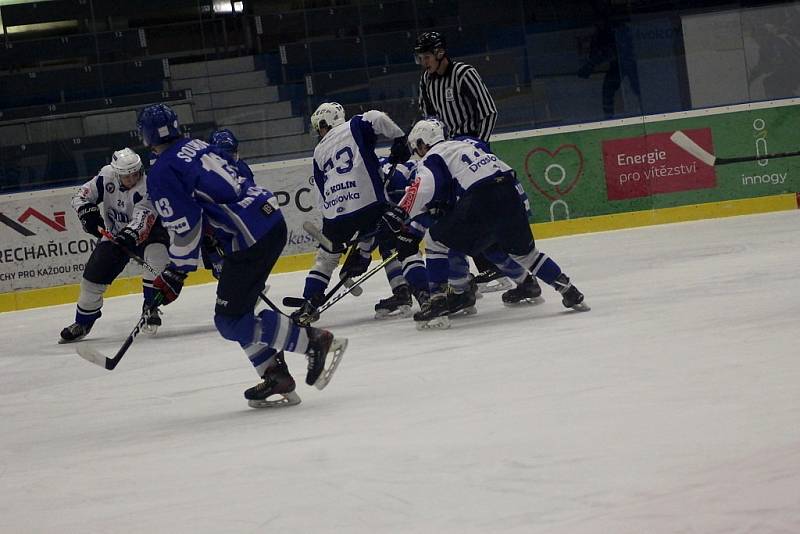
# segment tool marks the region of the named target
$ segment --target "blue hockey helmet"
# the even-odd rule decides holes
[[[232,155],[238,151],[239,142],[231,130],[225,128],[221,128],[212,132],[208,140],[209,145],[215,145]]]
[[[137,121],[137,126],[141,133],[143,141],[146,146],[154,146],[166,143],[181,136],[177,114],[170,106],[161,103],[151,105],[144,108],[139,114]]]

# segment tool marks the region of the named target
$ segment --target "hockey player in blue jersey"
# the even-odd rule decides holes
[[[514,170],[494,155],[483,151],[476,145],[461,141],[446,141],[442,123],[429,119],[417,122],[409,135],[409,145],[421,158],[417,168],[417,177],[401,203],[399,210],[385,214],[384,225],[398,230],[398,253],[402,258],[414,253],[428,228],[431,242],[426,244],[429,249],[450,249],[471,255],[480,253],[494,245],[530,272],[555,288],[561,294],[564,307],[582,311],[588,310],[583,295],[555,262],[536,248],[525,208],[520,198]],[[447,300],[460,298],[459,294],[439,292],[432,295],[427,305],[413,316],[419,328],[442,328],[450,326],[447,316],[452,305]]]
[[[209,137],[208,143],[222,151],[234,160],[239,176],[238,180],[243,187],[255,187],[254,174],[247,163],[239,157],[239,142],[231,130],[224,128],[213,130]],[[211,271],[213,276],[218,280],[222,266],[222,260],[221,249],[213,228],[206,226],[201,244],[203,263],[205,268]]]
[[[242,184],[234,161],[224,152],[202,140],[181,138],[176,112],[164,103],[145,107],[139,115],[137,123],[144,142],[157,155],[147,178],[147,189],[164,225],[170,233],[169,264],[153,282],[164,304],[169,304],[178,297],[187,274],[197,268],[204,224],[213,228],[225,255],[218,282],[214,322],[222,337],[239,343],[263,381],[244,392],[249,404],[255,408],[299,403],[294,381],[279,351],[305,353],[308,359],[306,383],[321,389],[327,385],[346,347],[346,339],[335,339],[332,333],[325,330],[298,326],[287,317],[270,310],[253,313],[258,297],[286,242],[287,229],[276,198],[267,190]]]
[[[318,206],[322,215],[322,233],[333,243],[347,243],[356,235],[364,236],[348,255],[339,275],[341,279],[354,278],[366,272],[371,260],[371,252],[375,247],[375,234],[378,223],[386,207],[386,195],[375,147],[379,134],[393,140],[390,157],[392,163],[406,161],[410,155],[404,132],[383,112],[372,110],[346,120],[344,110],[339,103],[325,102],[317,108],[311,118],[312,127],[321,137],[314,151],[313,177],[318,195]],[[319,248],[314,265],[306,278],[303,297],[307,302],[293,315],[306,325],[318,318],[317,308],[322,302],[332,274],[338,264],[341,253]]]
[[[254,174],[249,166],[239,155],[239,142],[231,130],[226,128],[222,128],[213,131],[209,137],[208,143],[219,148],[231,157],[234,161],[239,175],[239,179],[245,179],[245,183],[251,186],[255,186]]]

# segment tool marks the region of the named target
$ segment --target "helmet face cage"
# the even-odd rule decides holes
[[[141,159],[139,155],[129,148],[125,148],[114,152],[112,156],[111,165],[119,180],[127,187],[131,187],[137,183],[141,177],[141,172],[143,167]]]
[[[435,118],[429,118],[421,120],[415,124],[408,136],[409,147],[412,153],[419,155],[418,148],[419,142],[429,147],[437,143],[445,140],[445,127],[442,122]]]
[[[165,104],[155,104],[145,107],[140,113],[137,120],[137,126],[141,133],[143,143],[147,146],[152,146],[166,143],[181,136],[177,115],[172,108]]]
[[[332,128],[345,122],[345,113],[341,104],[334,102],[327,102],[320,105],[311,116],[311,124],[313,129],[319,133],[320,128],[323,127]]]
[[[232,155],[237,152],[239,144],[238,140],[230,130],[225,128],[214,130],[210,136],[208,141],[210,145],[215,145]]]

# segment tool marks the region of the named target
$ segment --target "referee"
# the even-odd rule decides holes
[[[438,32],[432,31],[420,34],[417,38],[414,50],[416,62],[424,69],[420,79],[420,87],[419,107],[422,117],[435,116],[447,126],[450,137],[467,136],[478,138],[488,143],[496,122],[497,110],[494,102],[486,86],[473,66],[462,62],[451,60],[447,55],[445,38]],[[473,258],[479,273],[475,279],[484,291],[490,290],[488,284],[495,280],[500,280],[493,290],[506,289],[511,287],[511,283],[499,273],[493,264],[481,255]]]
[[[420,80],[420,94],[419,105],[422,116],[436,116],[448,127],[451,137],[466,135],[478,138],[488,143],[496,122],[497,109],[488,89],[473,66],[457,61],[453,61],[447,55],[445,38],[439,33],[434,31],[419,34],[414,48],[416,61],[424,68]]]

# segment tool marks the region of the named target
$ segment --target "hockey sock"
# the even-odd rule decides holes
[[[448,278],[450,285],[456,293],[463,293],[469,289],[469,264],[465,255],[451,250],[448,256],[449,263]]]
[[[515,261],[507,254],[499,250],[488,250],[484,252],[484,256],[493,263],[500,272],[518,284],[524,281],[528,273],[520,264]]]
[[[157,290],[152,285],[153,279],[143,279],[143,291],[144,301],[146,305],[151,305],[156,294],[157,294]]]
[[[327,252],[320,248],[317,253],[315,263],[306,278],[303,294],[304,298],[309,299],[314,295],[324,293],[330,281],[331,275],[338,265],[341,254],[331,253]]]
[[[275,349],[259,344],[254,343],[247,347],[242,347],[252,364],[259,377],[263,377],[265,372],[274,356],[277,352]]]
[[[552,285],[556,279],[562,272],[559,266],[551,259],[544,254],[540,254],[541,258],[539,261],[535,262],[531,269],[531,273],[545,282]]]
[[[423,259],[418,255],[414,255],[406,259],[403,264],[403,274],[404,278],[414,290],[427,292],[429,289],[429,284],[428,275]]]
[[[431,292],[432,294],[436,288],[447,284],[448,279],[449,265],[448,253],[446,248],[443,250],[429,246],[426,250],[426,266]]]
[[[84,310],[79,304],[76,308],[75,322],[79,324],[86,325],[92,325],[102,314],[100,309],[92,310]]]
[[[257,315],[249,314],[241,316],[232,316],[220,314],[215,315],[215,325],[222,336],[226,339],[238,342],[249,356],[258,353],[261,349],[255,349],[252,345],[257,345],[269,347],[278,351],[283,350],[302,353],[306,351],[308,344],[308,337],[304,328],[300,327],[288,318],[266,308]]]

